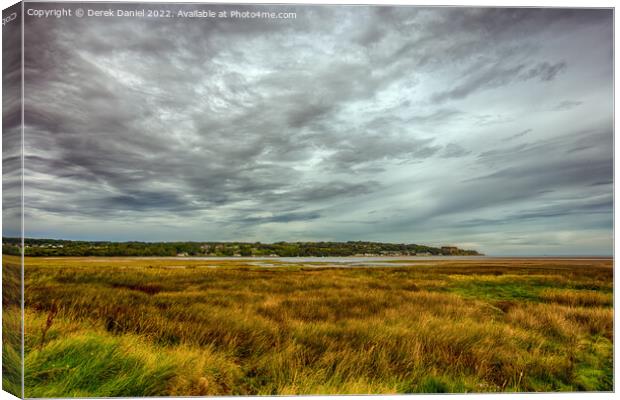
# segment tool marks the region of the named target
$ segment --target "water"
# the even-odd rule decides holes
[[[161,259],[192,260],[235,261],[270,261],[282,263],[331,263],[344,264],[374,262],[387,262],[391,261],[402,262],[423,262],[429,260],[465,260],[488,259],[492,259],[492,257],[482,256],[393,256],[378,256],[374,257],[135,257],[138,259],[150,259],[148,258]]]
[[[314,263],[340,265],[377,265],[422,264],[436,264],[432,261],[455,261],[478,260],[488,261],[497,260],[538,260],[591,261],[613,259],[613,256],[381,256],[367,257],[363,256],[357,257],[189,257],[176,257],[172,256],[168,257],[134,257],[120,256],[118,257],[88,257],[94,262],[108,262],[115,259],[160,260],[228,261],[243,261],[256,264],[267,265],[271,263],[275,266],[285,264],[297,264]],[[64,256],[56,257],[40,257],[43,259],[71,259],[76,257]]]
[[[133,257],[137,259],[160,259],[193,260],[234,261],[270,261],[278,263],[321,263],[344,264],[373,263],[412,263],[432,261],[453,260],[506,260],[517,259],[578,260],[592,260],[609,259],[613,257],[571,256],[394,256],[354,257],[349,257]]]

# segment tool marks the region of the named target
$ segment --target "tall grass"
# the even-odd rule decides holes
[[[238,261],[102,259],[26,259],[26,397],[257,394],[312,394],[612,390],[612,269],[610,261],[551,261],[537,260],[439,262],[435,265],[359,268],[322,268],[306,265],[266,268]]]
[[[21,262],[19,257],[3,256],[2,271],[2,305],[3,309],[2,322],[2,389],[16,396],[21,397],[22,393],[22,373],[21,350],[22,335],[21,320]]]

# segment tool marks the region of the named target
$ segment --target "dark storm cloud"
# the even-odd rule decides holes
[[[607,193],[612,182],[608,98],[603,89],[610,80],[611,12],[600,10],[273,6],[243,6],[249,10],[297,11],[296,20],[174,19],[166,22],[132,18],[28,19],[26,33],[26,179],[28,214],[38,231],[54,236],[79,235],[80,228],[97,237],[115,239],[120,225],[128,223],[144,231],[134,239],[290,240],[307,238],[343,240],[444,241],[440,236],[453,231],[466,236],[466,221],[512,220],[516,225],[532,220],[579,218],[595,214],[588,206],[593,197]],[[411,237],[414,224],[428,227],[425,237]],[[585,116],[571,113],[585,111],[596,102],[600,109]],[[198,9],[199,5],[161,5],[173,9]],[[213,11],[229,10],[232,6],[212,5]],[[454,215],[454,229],[442,217]],[[541,105],[533,112],[531,105],[539,99]],[[599,218],[609,206],[601,203]],[[569,199],[575,212],[567,212]]]

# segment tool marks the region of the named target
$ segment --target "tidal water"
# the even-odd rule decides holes
[[[203,260],[224,261],[228,260],[245,261],[272,261],[278,263],[325,263],[340,264],[373,263],[422,263],[430,261],[455,260],[497,260],[526,259],[591,260],[605,259],[613,257],[586,256],[582,257],[578,256],[394,256],[356,257],[349,257],[134,257],[137,259],[147,259],[152,258],[156,259],[197,260]]]

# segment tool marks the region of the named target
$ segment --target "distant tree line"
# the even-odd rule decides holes
[[[453,246],[435,247],[413,244],[400,244],[359,241],[337,242],[279,242],[275,243],[215,242],[138,242],[78,241],[47,239],[24,239],[25,256],[203,256],[226,257],[300,257],[313,256],[317,257],[350,256],[397,256],[420,255],[481,255],[476,250],[464,250]],[[3,254],[19,255],[21,242],[20,238],[3,238]]]

